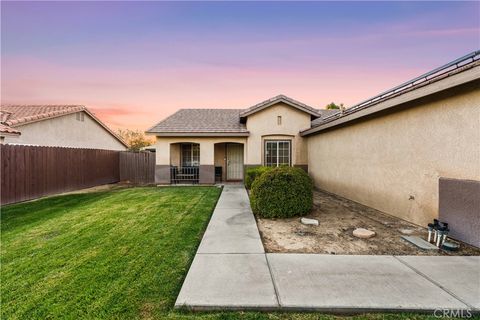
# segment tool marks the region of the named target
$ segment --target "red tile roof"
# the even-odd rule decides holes
[[[5,134],[16,135],[20,135],[20,131],[17,130],[6,125],[0,123],[0,133]]]
[[[28,123],[59,116],[86,110],[85,106],[77,105],[2,105],[2,123],[10,126],[14,126]],[[8,114],[5,120],[3,114]]]
[[[6,130],[15,131],[19,134],[21,132],[10,127],[15,127],[38,121],[44,120],[61,116],[82,111],[86,113],[125,146],[129,146],[115,133],[102,122],[83,105],[2,105],[0,115],[0,123],[2,126],[0,132],[5,133],[13,133]]]

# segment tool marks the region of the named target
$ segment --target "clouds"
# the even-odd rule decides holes
[[[13,4],[2,5],[2,100],[14,103],[76,103],[95,108],[100,117],[112,126],[144,129],[180,107],[246,107],[270,96],[283,93],[318,107],[332,101],[352,104],[464,54],[478,47],[478,3],[258,3],[199,3],[125,2],[70,3]]]

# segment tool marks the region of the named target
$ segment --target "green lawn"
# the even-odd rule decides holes
[[[220,192],[217,187],[167,187],[163,188],[130,188],[91,193],[65,195],[2,208],[1,235],[1,319],[194,319],[319,319],[335,317],[314,314],[230,312],[196,313],[173,311],[173,305],[189,266],[202,236]],[[379,314],[354,317],[373,319],[425,318],[425,316]]]

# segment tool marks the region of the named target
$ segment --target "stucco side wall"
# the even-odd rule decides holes
[[[246,164],[253,165],[263,164],[263,141],[270,138],[275,139],[283,138],[292,140],[292,165],[306,165],[308,160],[308,154],[307,150],[306,139],[299,135],[300,131],[310,126],[310,115],[294,108],[283,103],[279,103],[275,105],[251,115],[247,119],[247,129],[250,133],[247,144],[248,154]],[[282,117],[282,123],[278,126],[277,119],[278,115]]]
[[[87,114],[83,111],[84,117],[84,121],[76,120],[76,113],[36,122],[16,127],[22,134],[18,137],[6,137],[4,143],[31,144],[45,146],[56,146],[115,150],[126,150],[126,147]]]
[[[476,82],[411,103],[407,108],[402,110],[308,137],[308,169],[318,187],[423,226],[438,216],[438,186],[440,177],[480,180],[480,91]]]

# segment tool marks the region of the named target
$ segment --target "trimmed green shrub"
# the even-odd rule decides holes
[[[252,209],[257,216],[267,218],[286,218],[294,216],[307,214],[311,211],[313,203],[313,183],[311,179],[305,171],[299,168],[289,167],[278,167],[265,172],[255,179],[251,187],[250,198]]]
[[[250,191],[253,181],[257,178],[262,174],[274,168],[270,167],[264,166],[257,166],[259,167],[255,167],[247,169],[246,171],[244,183],[246,188]]]

